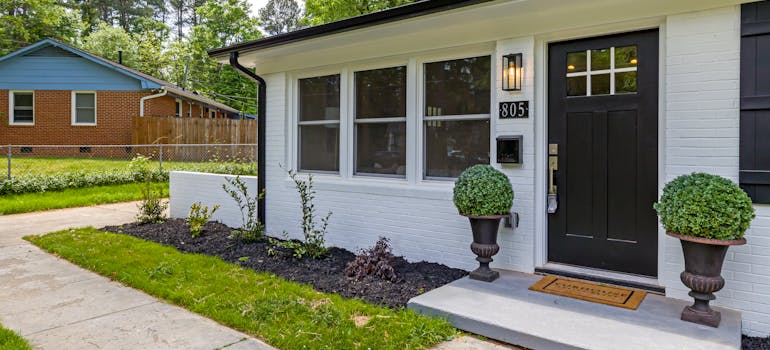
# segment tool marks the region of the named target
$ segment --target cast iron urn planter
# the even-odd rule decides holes
[[[710,308],[709,301],[716,299],[713,293],[722,289],[726,282],[721,276],[722,267],[728,248],[733,245],[742,245],[746,243],[745,238],[733,240],[719,240],[688,236],[667,232],[669,236],[680,239],[685,262],[685,270],[681,273],[680,278],[684,285],[691,289],[689,295],[694,298],[694,305],[684,307],[681,316],[682,320],[718,328],[721,320],[721,313]]]
[[[510,217],[510,213],[506,215],[480,216],[474,216],[466,215],[469,219],[471,225],[473,236],[473,241],[471,245],[472,252],[477,255],[476,260],[479,262],[480,266],[469,274],[469,279],[491,282],[499,278],[499,272],[490,269],[489,264],[493,261],[492,257],[499,252],[499,246],[497,243],[497,235],[500,222],[503,218]]]

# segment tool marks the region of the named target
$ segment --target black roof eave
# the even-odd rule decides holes
[[[226,55],[232,52],[250,51],[268,48],[344,32],[373,26],[406,19],[478,4],[492,1],[494,0],[424,0],[415,3],[329,23],[273,36],[220,48],[209,50],[208,54],[213,57]]]

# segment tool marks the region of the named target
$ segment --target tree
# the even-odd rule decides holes
[[[295,0],[270,0],[263,8],[258,11],[260,21],[264,30],[270,35],[275,35],[292,31],[302,28],[302,12],[299,6]]]
[[[120,27],[115,27],[101,21],[92,33],[83,38],[82,49],[88,52],[118,62],[118,51],[123,51],[123,64],[129,67],[137,67],[137,61],[138,43],[133,36]]]
[[[53,38],[68,43],[76,42],[82,29],[81,23],[77,12],[66,8],[62,3],[56,0],[0,0],[0,56],[7,54],[28,45],[47,38]]]
[[[352,17],[365,14],[390,8],[410,3],[417,0],[306,0],[305,3],[306,22],[311,25],[317,25]]]

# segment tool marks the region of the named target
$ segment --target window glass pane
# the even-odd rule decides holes
[[[426,149],[426,177],[456,177],[468,167],[478,164],[489,164],[490,160],[489,152],[490,132],[490,120],[474,120],[470,121],[425,121]]]
[[[333,124],[311,125],[303,125],[299,126],[300,147],[299,164],[299,169],[304,170],[339,171],[339,124],[335,123]]]
[[[14,109],[14,114],[13,118],[14,122],[33,122],[34,118],[33,117],[33,110],[27,108],[25,109]]]
[[[615,47],[615,68],[637,67],[637,60],[637,46],[626,46],[624,47]]]
[[[594,71],[601,70],[610,69],[610,48],[605,48],[607,49],[591,50],[591,70]]]
[[[637,71],[632,71],[630,72],[621,72],[615,73],[615,93],[633,93],[637,91]]]
[[[605,95],[610,94],[610,74],[600,74],[596,75],[591,75],[591,95]]]
[[[332,75],[328,76],[299,79],[299,121],[305,121],[328,120],[339,120],[340,116],[340,75]]]
[[[401,117],[406,117],[406,67],[397,67],[393,68],[389,68],[355,72],[356,89],[356,118]]]
[[[425,116],[481,114],[490,114],[490,74],[491,60],[489,56],[430,63],[425,64]]]
[[[14,93],[14,106],[17,107],[33,107],[33,93],[25,92],[23,93],[18,92]]]
[[[567,54],[567,73],[580,72],[586,72],[586,64],[587,56],[586,51],[580,51],[578,52],[572,52]]]
[[[76,111],[76,123],[95,123],[95,112],[94,108],[77,108]]]
[[[356,125],[356,141],[357,145],[356,154],[356,173],[384,174],[395,175],[405,175],[406,147],[406,122],[394,122],[392,123],[365,123]]]
[[[575,77],[567,77],[567,96],[585,96],[587,93],[586,76],[579,76]]]
[[[89,107],[93,108],[95,105],[95,95],[91,93],[76,93],[76,107]]]

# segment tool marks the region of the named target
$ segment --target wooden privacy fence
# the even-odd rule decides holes
[[[197,118],[147,117],[133,116],[132,121],[132,144],[164,144],[164,157],[172,159],[195,161],[205,161],[213,159],[226,160],[234,159],[256,161],[257,125],[257,120],[241,120]],[[211,147],[174,147],[173,144],[227,144],[231,146]]]

